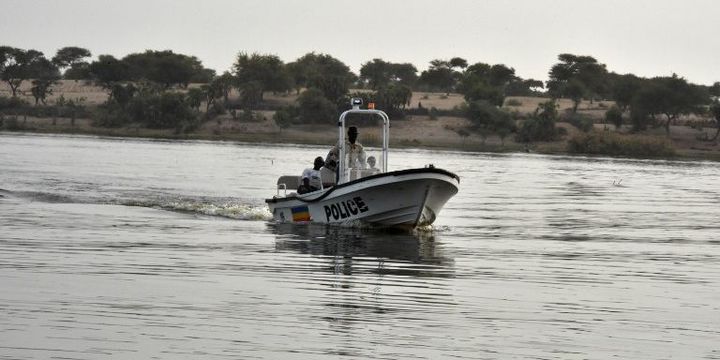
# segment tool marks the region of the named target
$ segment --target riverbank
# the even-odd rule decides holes
[[[317,145],[331,145],[337,140],[337,129],[333,126],[308,125],[282,129],[278,128],[271,119],[266,119],[261,122],[240,122],[227,119],[207,122],[195,131],[180,133],[172,129],[151,129],[140,127],[130,127],[110,128],[93,126],[90,119],[76,119],[74,125],[67,119],[57,118],[54,126],[51,119],[31,117],[18,117],[17,126],[11,130],[5,129],[7,133],[18,132],[30,134],[60,134],[177,140],[235,141],[250,143],[267,143]],[[524,151],[525,145],[506,139],[505,144],[499,139],[488,138],[484,143],[478,139],[460,137],[455,131],[467,127],[466,119],[446,117],[435,120],[415,119],[393,121],[391,129],[391,146],[399,148],[416,148],[473,151],[502,152]],[[360,127],[360,142],[367,146],[380,146],[382,134],[380,128]]]
[[[17,119],[17,128],[10,131],[6,129],[1,132],[10,133],[85,135],[92,136],[176,140],[233,141],[249,143],[320,145],[331,145],[337,137],[336,129],[331,126],[297,126],[287,129],[280,129],[270,120],[247,123],[229,120],[212,121],[205,124],[195,131],[184,133],[180,133],[170,129],[150,129],[139,127],[108,128],[93,126],[89,119],[76,119],[73,126],[70,119],[57,118],[54,125],[52,119],[31,117],[21,118]],[[519,143],[508,137],[504,142],[499,138],[490,136],[484,141],[476,137],[463,137],[458,134],[458,130],[468,126],[467,120],[461,118],[443,117],[433,120],[417,116],[404,120],[394,121],[391,131],[391,148],[408,148],[450,150],[473,152],[495,152],[499,153],[526,152],[550,154],[588,156],[584,154],[568,154],[567,139],[580,132],[569,123],[559,123],[558,127],[565,129],[568,135],[559,141],[528,144]],[[720,161],[720,146],[719,142],[692,141],[697,131],[683,126],[672,126],[673,141],[675,152],[674,156],[664,158]],[[379,146],[381,137],[379,129],[369,128],[361,128],[361,142],[367,146]],[[661,138],[665,137],[662,129],[647,132]],[[595,131],[603,131],[603,125],[597,125]]]
[[[279,128],[273,119],[274,110],[254,111],[251,121],[229,113],[218,115],[190,132],[179,132],[173,129],[150,129],[137,124],[111,128],[95,126],[89,118],[72,119],[55,116],[36,117],[21,115],[5,115],[0,130],[33,133],[49,133],[165,139],[187,139],[233,141],[258,143],[305,144],[328,145],[333,143],[337,137],[335,125],[293,125],[288,128]],[[407,148],[442,149],[481,152],[531,152],[555,154],[566,154],[568,150],[568,140],[581,132],[574,126],[565,122],[556,123],[564,135],[557,141],[528,144],[515,142],[512,134],[503,140],[495,135],[484,136],[474,131],[471,123],[465,118],[453,116],[408,115],[403,119],[391,119],[391,147]],[[662,128],[649,129],[642,134],[670,141],[676,157],[720,161],[720,146],[718,141],[706,141],[714,136],[716,129],[708,126],[708,120],[694,117],[685,117],[672,126],[669,139]],[[56,103],[58,98],[81,100],[87,110],[88,116],[107,99],[107,92],[101,88],[85,82],[63,80],[57,85],[53,94],[48,100],[48,104]],[[417,114],[419,109],[437,109],[442,114],[457,114],[455,110],[465,102],[461,94],[415,92],[408,108],[409,113]],[[594,131],[606,131],[628,134],[631,129],[626,125],[618,129],[603,124],[604,113],[614,103],[582,101],[578,107],[578,113],[594,122]],[[547,98],[529,97],[507,97],[504,108],[516,118],[526,118]],[[277,109],[297,102],[297,93],[265,93],[264,108]],[[379,127],[363,127],[361,131],[360,141],[365,145],[376,146],[380,144],[381,134]],[[558,99],[558,112],[563,113],[572,108],[572,102],[567,99]],[[230,95],[230,102],[236,102],[239,95],[235,90]],[[9,91],[0,85],[0,97]],[[28,91],[23,91],[21,97],[28,101]]]

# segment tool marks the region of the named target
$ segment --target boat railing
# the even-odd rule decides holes
[[[280,195],[280,191],[281,189],[284,190],[283,198],[287,196],[287,185],[283,183],[284,184],[279,184],[277,188],[277,192],[276,196],[279,197]]]
[[[284,192],[284,196],[287,196],[287,190],[296,190],[300,184],[300,177],[291,175],[285,175],[278,178],[277,183],[277,192],[276,196],[280,197],[280,191],[283,190]]]
[[[345,141],[345,125],[347,115],[352,114],[378,115],[383,121],[383,131],[382,154],[380,161],[380,169],[383,173],[387,172],[389,145],[389,130],[390,124],[388,115],[384,112],[380,110],[370,109],[360,109],[359,107],[363,102],[358,99],[353,99],[352,104],[353,108],[342,113],[338,122],[339,154],[339,178],[337,182],[339,184],[352,180],[352,167],[347,162],[346,156],[347,152]]]

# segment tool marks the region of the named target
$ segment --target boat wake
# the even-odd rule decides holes
[[[143,207],[172,211],[222,217],[238,220],[245,220],[264,221],[272,219],[272,216],[265,206],[255,206],[246,204],[230,202],[218,203],[214,203],[202,201],[196,201],[188,199],[180,200],[161,200],[132,200],[119,203],[119,205]]]
[[[143,197],[139,196],[121,197],[96,196],[96,197],[77,195],[65,195],[43,192],[21,191],[11,191],[0,188],[0,199],[20,199],[31,202],[55,204],[82,204],[105,205],[115,205],[139,207],[209,216],[215,216],[237,220],[260,221],[272,220],[272,216],[267,207],[246,202],[239,199],[221,198],[223,199],[205,197],[203,198],[181,197],[174,195],[151,196]]]

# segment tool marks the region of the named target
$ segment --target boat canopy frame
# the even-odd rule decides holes
[[[342,113],[339,118],[338,125],[339,151],[338,177],[337,182],[338,185],[348,182],[351,178],[350,169],[346,163],[346,155],[347,151],[345,138],[346,134],[345,128],[347,115],[353,114],[378,115],[383,121],[382,164],[382,172],[387,174],[389,144],[389,133],[390,121],[388,116],[384,111],[372,109],[360,109],[359,104],[353,101],[353,108]]]

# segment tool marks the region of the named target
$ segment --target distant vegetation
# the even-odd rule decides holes
[[[594,131],[589,133],[579,134],[569,139],[567,149],[569,153],[595,154],[600,155],[645,157],[667,157],[675,155],[675,151],[672,145],[668,139],[634,134],[621,134],[603,131]]]
[[[472,124],[467,128],[456,131],[464,137],[477,136],[484,141],[490,135],[498,136],[503,143],[513,133],[515,141],[528,143],[558,140],[567,131],[556,126],[557,122],[567,122],[584,133],[571,138],[568,151],[628,155],[669,154],[663,143],[593,131],[594,119],[577,112],[582,100],[597,104],[605,113],[599,121],[619,131],[626,124],[633,133],[659,127],[670,137],[672,124],[689,115],[701,116],[718,128],[711,141],[716,141],[720,132],[720,81],[711,86],[693,84],[675,74],[650,78],[612,72],[591,56],[560,54],[557,62],[549,69],[547,82],[517,77],[513,68],[503,64],[470,63],[465,59],[457,57],[432,60],[426,70],[420,71],[411,63],[395,63],[376,58],[361,64],[359,74],[354,74],[346,64],[330,55],[311,52],[287,64],[276,55],[239,52],[230,71],[219,74],[207,68],[194,56],[175,53],[169,50],[132,53],[118,59],[110,55],[99,55],[94,61],[90,50],[78,47],[64,47],[49,59],[40,51],[0,46],[0,80],[8,85],[11,97],[0,97],[0,121],[6,116],[51,116],[90,117],[97,126],[108,127],[141,126],[149,128],[174,129],[179,133],[190,131],[221,114],[231,113],[233,118],[255,119],[254,111],[271,109],[276,124],[281,129],[300,124],[330,124],[347,108],[349,97],[360,97],[386,111],[395,119],[410,115],[423,115],[435,119],[441,116],[463,116]],[[107,100],[99,106],[90,106],[82,99],[57,98],[51,104],[48,100],[59,79],[87,81],[102,87],[108,94]],[[439,109],[410,103],[415,91],[462,94],[465,104],[454,109]],[[520,113],[512,108],[524,104],[516,100],[506,101],[508,96],[547,97],[534,112]],[[265,93],[293,93],[298,95],[296,103],[288,105],[271,104],[265,100]],[[18,97],[23,82],[31,82],[32,104]],[[558,99],[570,99],[574,105],[568,113],[559,113],[557,106]],[[238,96],[233,101],[228,97],[233,90]]]

